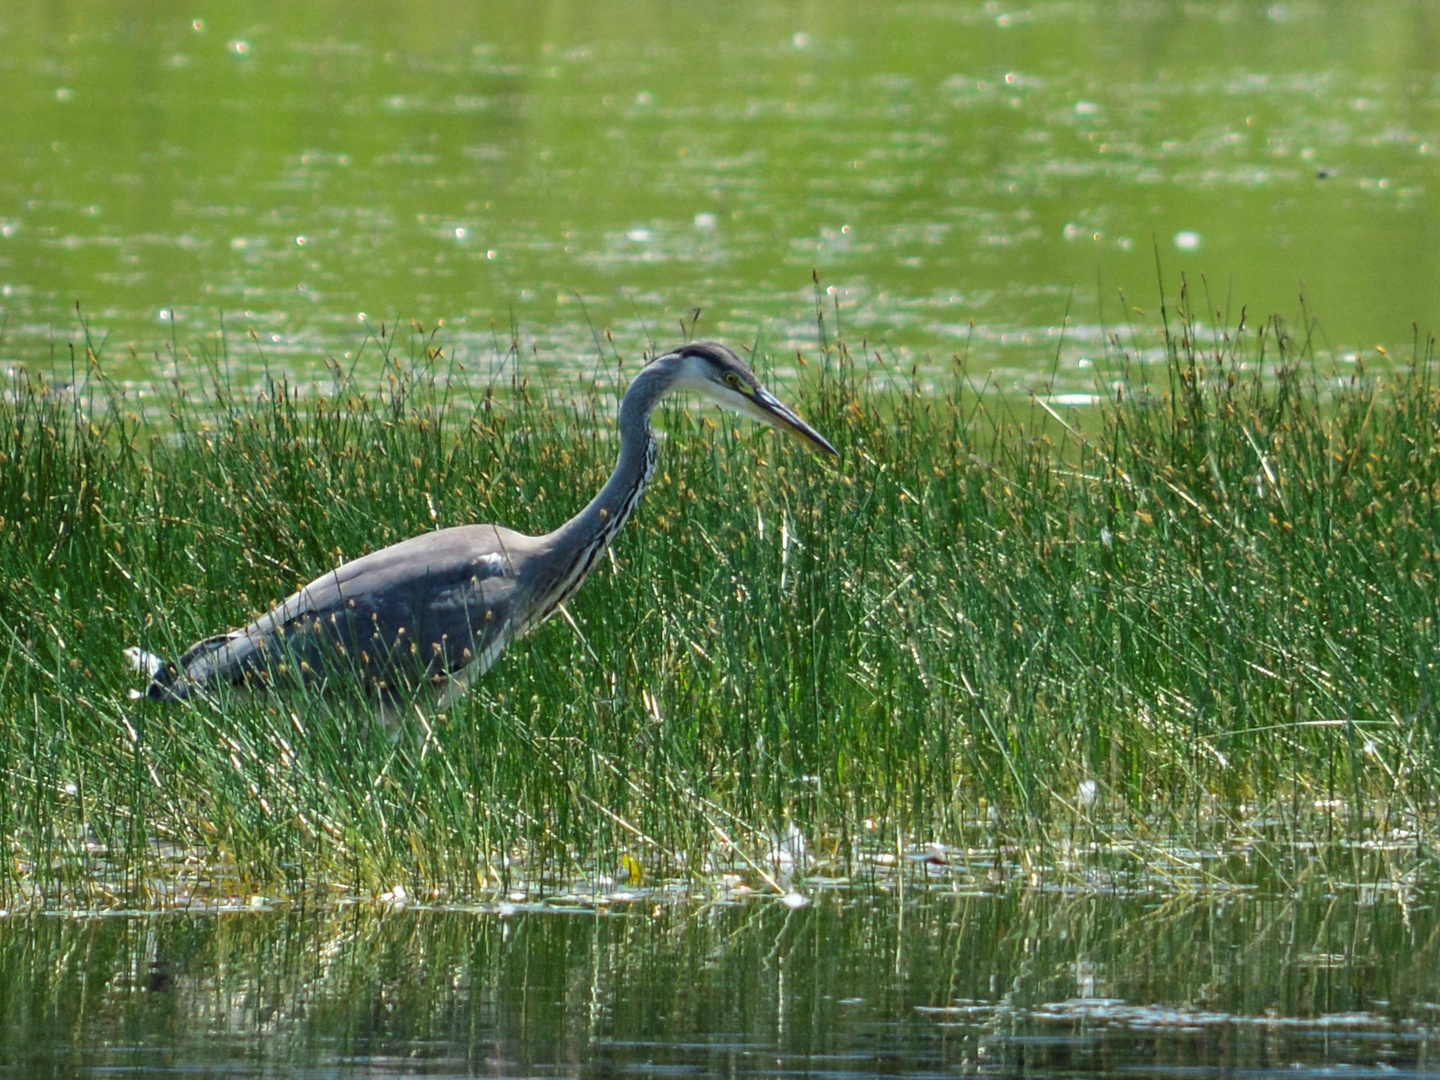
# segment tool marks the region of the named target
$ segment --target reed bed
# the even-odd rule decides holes
[[[1241,882],[1316,866],[1352,875],[1367,851],[1403,874],[1432,860],[1440,789],[1436,655],[1440,402],[1428,343],[1407,362],[1333,371],[1275,323],[1208,330],[1184,296],[1148,351],[1112,338],[1100,407],[1082,413],[975,389],[960,362],[940,393],[909,384],[870,349],[822,338],[788,397],[842,450],[836,466],[715,413],[669,409],[657,480],[609,562],[558,617],[510,650],[469,697],[443,715],[422,710],[388,727],[356,698],[231,699],[166,707],[132,699],[121,649],[134,642],[164,654],[247,619],[330,565],[425,529],[483,519],[544,532],[577,510],[607,476],[617,450],[611,422],[628,364],[615,357],[586,384],[528,378],[516,343],[497,382],[458,369],[435,336],[376,334],[382,376],[369,386],[337,369],[326,388],[299,388],[278,376],[239,390],[212,356],[146,396],[110,380],[91,340],[76,342],[72,372],[15,375],[0,403],[0,904],[63,906],[189,902],[200,896],[381,894],[458,900],[573,881],[722,880],[778,889],[781,864],[835,876],[905,858],[1080,880],[1123,859],[1192,880]],[[1262,843],[1291,852],[1284,870],[1256,868]]]

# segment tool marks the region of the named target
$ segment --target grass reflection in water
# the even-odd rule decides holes
[[[1431,1068],[1440,980],[1432,910],[1314,890],[1277,898],[1230,892],[1162,900],[1140,896],[1067,896],[1019,890],[965,896],[912,884],[906,888],[824,890],[802,911],[765,901],[707,907],[631,905],[596,911],[399,911],[355,906],[336,913],[11,918],[0,923],[0,1068],[6,1076],[93,1075],[118,1068],[204,1070],[223,1067],[227,1075],[515,1074],[559,1068],[625,1072],[661,1067],[745,1075],[818,1068],[856,1075],[927,1070],[1104,1072],[1139,1066],[1159,1073],[1286,1067]]]

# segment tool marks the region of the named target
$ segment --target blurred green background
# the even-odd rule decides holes
[[[0,6],[0,300],[7,318],[0,360],[36,363],[74,333],[77,300],[127,378],[153,377],[162,344],[211,348],[224,316],[233,364],[269,363],[307,374],[359,347],[363,320],[446,322],[448,347],[465,363],[493,363],[492,329],[507,341],[512,327],[544,363],[592,363],[592,329],[614,332],[623,355],[675,340],[688,310],[705,308],[697,332],[783,351],[815,342],[811,269],[817,269],[848,335],[878,344],[887,357],[940,372],[958,350],[1010,389],[1047,380],[1067,310],[1071,321],[1059,351],[1061,384],[1084,391],[1108,326],[1155,312],[1157,247],[1169,286],[1204,273],[1215,309],[1299,317],[1302,290],[1333,352],[1409,343],[1412,321],[1427,329],[1436,288],[1437,155],[1440,139],[1440,8],[1424,3],[1083,2],[785,3],[636,2],[223,4],[76,2]]]

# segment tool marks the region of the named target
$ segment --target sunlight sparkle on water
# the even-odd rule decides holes
[[[70,35],[41,22],[17,24],[11,51],[40,58],[61,49],[65,64],[0,69],[0,97],[24,104],[0,131],[0,180],[27,198],[6,220],[7,345],[46,351],[51,328],[67,326],[80,299],[124,378],[150,377],[155,308],[173,305],[197,339],[227,327],[249,340],[235,313],[247,307],[285,324],[288,364],[312,366],[361,344],[340,312],[369,309],[446,325],[452,355],[488,351],[493,319],[513,320],[539,362],[566,366],[589,353],[593,326],[613,333],[620,354],[638,357],[651,330],[700,305],[712,335],[762,341],[778,356],[818,345],[810,275],[846,288],[832,320],[904,367],[944,379],[959,327],[968,372],[1018,391],[1055,364],[1038,331],[1063,321],[1098,332],[1131,306],[1150,308],[1158,286],[1151,236],[1256,314],[1294,316],[1300,282],[1332,341],[1383,340],[1403,347],[1434,292],[1420,246],[1440,203],[1426,168],[1440,131],[1414,107],[1408,57],[1436,51],[1436,28],[1413,7],[1387,1],[1322,16],[1314,5],[1286,5],[1283,29],[1267,10],[1190,4],[1160,33],[1163,8],[1144,1],[1122,23],[1092,19],[1089,5],[830,5],[803,29],[773,6],[737,8],[705,30],[714,65],[694,80],[692,29],[647,23],[643,71],[636,72],[634,8],[607,0],[587,31],[556,24],[537,53],[520,16],[496,14],[484,29],[422,24],[400,41],[364,0],[338,42],[298,16],[275,20],[140,18],[134,36]],[[1066,341],[1060,350],[1057,391],[1091,391]],[[241,346],[231,356],[237,366],[270,364]],[[584,296],[585,319],[553,298]],[[298,246],[310,292],[295,290]],[[961,295],[956,312],[935,308],[939,295]]]

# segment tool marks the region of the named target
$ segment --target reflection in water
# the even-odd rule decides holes
[[[518,913],[347,910],[319,915],[302,913],[7,919],[0,926],[0,1075],[28,1077],[155,1069],[235,1075],[626,1073],[676,1069],[747,1075],[811,1070],[840,1075],[943,1071],[1102,1073],[1135,1067],[1159,1074],[1304,1067],[1432,1070],[1440,981],[1433,911],[1351,893],[1262,898],[1235,890],[1167,899],[1022,892],[966,895],[913,889],[903,893],[822,892],[811,906],[796,910],[768,902],[695,908],[637,905],[600,911],[530,908]]]

